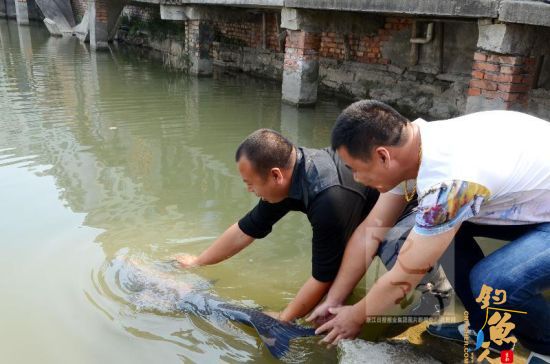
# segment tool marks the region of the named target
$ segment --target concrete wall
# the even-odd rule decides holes
[[[208,51],[210,58],[215,66],[234,71],[250,73],[262,77],[281,80],[283,67],[285,30],[279,28],[280,17],[279,13],[268,10],[256,11],[249,11],[241,9],[212,7],[208,9],[208,19],[209,33],[212,38],[212,45]],[[140,4],[134,3],[125,7],[123,14],[134,22],[124,27],[128,30],[120,31],[116,38],[127,43],[150,48],[165,54],[165,64],[175,67],[186,67],[188,63],[185,47],[182,40],[175,36],[174,28],[175,24],[179,24],[184,32],[189,31],[181,21],[159,21],[158,8]],[[164,34],[152,34],[145,23],[154,23],[156,28],[160,30],[164,27]],[[144,29],[135,29],[138,21]]]
[[[470,75],[471,72],[472,56],[476,49],[476,45],[478,36],[477,22],[457,22],[451,21],[449,22],[444,22],[443,33],[444,33],[443,64],[443,73]]]
[[[284,43],[285,31],[279,28],[279,13],[270,12],[246,13],[234,9],[229,17],[217,17],[212,24],[214,35],[214,42],[211,56],[215,65],[221,67],[254,74],[259,76],[281,80],[282,76],[284,53]],[[278,37],[282,33],[282,38]]]
[[[412,28],[415,18],[395,17],[383,17],[365,14],[357,20],[358,24],[372,24],[371,29],[364,29],[356,33],[322,32],[320,70],[320,89],[325,92],[329,92],[354,99],[375,98],[391,104],[410,115],[419,115],[431,118],[439,118],[450,117],[462,113],[465,108],[467,86],[470,79],[471,65],[477,39],[477,24],[472,22],[441,22],[435,25],[433,41],[418,47],[418,63],[413,64],[410,57]],[[417,35],[421,36],[422,28],[428,23],[424,22],[418,28]],[[464,38],[455,36],[456,30],[464,33]],[[336,23],[331,28],[338,29],[340,24]],[[354,27],[354,23],[349,23],[349,17],[347,27]]]
[[[537,50],[536,55],[539,62],[538,64],[538,68],[535,74],[536,79],[533,81],[536,82],[534,89],[530,91],[528,101],[527,111],[532,114],[546,119],[550,121],[550,45],[548,40],[550,39],[550,28],[546,27],[538,27],[536,31],[538,38],[544,44],[538,44],[533,48]]]
[[[410,60],[412,30],[415,18],[341,12],[337,13],[311,11],[307,14],[309,21],[314,22],[320,38],[319,55],[319,89],[323,92],[333,94],[351,99],[376,98],[389,103],[410,115],[419,115],[432,118],[450,117],[464,112],[473,57],[478,36],[477,23],[473,21],[436,21],[433,26],[433,39],[426,44],[418,46],[418,58],[414,65]],[[287,36],[284,29],[279,28],[280,13],[267,10],[251,10],[223,7],[209,7],[207,17],[213,39],[209,54],[215,66],[278,80],[282,80],[285,48],[282,40]],[[158,38],[146,30],[137,36],[134,28],[134,34],[120,33],[119,39],[134,44],[151,48],[166,53],[166,63],[177,66],[186,65],[184,46],[170,37]],[[151,8],[134,4],[125,8],[124,13],[142,21],[150,20]],[[429,21],[417,22],[417,37],[425,36]]]
[[[125,6],[122,12],[123,19],[121,23],[121,28],[117,33],[115,39],[119,42],[148,49],[159,54],[153,55],[158,59],[171,68],[183,69],[188,67],[184,41],[185,35],[185,27],[182,22],[166,21],[161,20],[159,7],[149,4],[133,4]]]
[[[528,107],[524,110],[531,114],[542,118],[546,120],[550,121],[550,90],[546,89],[538,88],[539,89],[532,90],[529,95]]]

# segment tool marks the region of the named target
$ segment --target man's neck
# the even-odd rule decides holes
[[[288,197],[292,184],[293,176],[295,168],[297,161],[297,149],[298,148],[294,147],[291,153],[291,162],[289,165],[289,167],[283,170],[282,171],[284,178],[288,180],[288,185],[286,193],[287,198]]]
[[[403,167],[403,171],[405,179],[416,179],[421,161],[421,138],[420,131],[417,125],[411,122],[406,125],[407,130],[406,135],[406,141],[403,146],[399,148],[401,152],[397,155]]]
[[[293,149],[291,153],[291,162],[287,170],[285,170],[285,172],[287,171],[291,174],[288,176],[292,177],[297,161],[297,148],[295,147],[293,147]]]

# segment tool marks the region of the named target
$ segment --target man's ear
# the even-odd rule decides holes
[[[388,149],[384,147],[377,147],[375,150],[375,156],[384,167],[387,168],[389,167],[391,161],[391,157],[390,153]]]
[[[283,179],[283,175],[281,169],[276,167],[270,170],[270,174],[271,178],[273,178],[276,183],[281,183]]]

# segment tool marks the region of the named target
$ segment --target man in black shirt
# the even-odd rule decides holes
[[[290,211],[300,211],[306,214],[313,230],[312,247],[312,273],[290,304],[277,317],[286,322],[305,315],[319,303],[330,287],[337,274],[347,242],[350,238],[362,239],[361,229],[357,229],[377,201],[379,193],[375,190],[355,182],[352,172],[346,167],[335,152],[330,149],[312,149],[296,147],[279,133],[266,129],[261,129],[253,133],[242,142],[236,153],[236,160],[240,174],[249,190],[261,198],[258,204],[237,223],[228,228],[210,247],[197,257],[187,255],[176,257],[183,267],[214,264],[233,256],[255,240],[263,238],[270,233],[274,224]],[[381,244],[379,254],[387,266],[392,266],[400,246],[400,236],[405,236],[413,225],[412,218],[401,222],[406,226],[395,240]],[[412,204],[405,212],[411,212]]]

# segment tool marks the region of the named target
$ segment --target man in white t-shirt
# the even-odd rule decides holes
[[[515,325],[513,332],[535,355],[528,363],[550,363],[550,304],[541,293],[550,287],[550,123],[525,114],[508,111],[487,111],[430,123],[421,119],[411,122],[387,105],[373,100],[364,100],[352,104],[338,117],[332,133],[332,145],[353,173],[355,179],[382,192],[380,198],[357,232],[365,235],[363,243],[348,244],[338,275],[324,302],[310,316],[310,320],[328,317],[333,318],[318,328],[318,332],[327,332],[324,342],[334,343],[341,339],[355,337],[367,319],[384,313],[402,300],[446,251],[456,235],[460,258],[456,258],[457,281],[463,280],[455,289],[467,309],[471,311],[472,334],[481,334],[485,322],[485,312],[489,303],[503,316],[496,329],[491,328],[491,341],[496,340],[497,332],[501,333],[500,343],[512,343],[517,339],[509,335],[512,321]],[[367,257],[371,256],[406,204],[416,193],[419,201],[415,225],[400,253],[396,265],[376,282],[365,297],[355,305],[340,307],[361,277],[359,268]],[[508,235],[513,240],[485,258],[473,238],[476,228],[484,227],[488,236]],[[448,333],[448,327],[432,332]],[[512,319],[508,317],[510,310],[516,311]],[[457,235],[463,222],[465,228]]]

